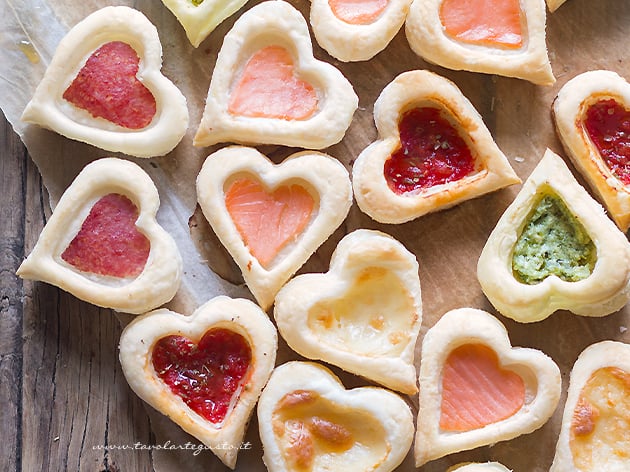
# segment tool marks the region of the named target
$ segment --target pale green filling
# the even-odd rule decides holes
[[[191,1],[195,6],[199,6],[204,0],[191,0]]]
[[[585,279],[592,273],[596,260],[596,247],[583,227],[570,212],[563,201],[555,195],[545,194],[540,200],[531,213],[515,246],[512,259],[512,267],[514,275],[520,282],[532,285],[539,283],[551,275],[555,275],[564,281],[574,282]]]

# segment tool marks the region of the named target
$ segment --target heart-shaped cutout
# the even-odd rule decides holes
[[[364,61],[370,59],[386,48],[402,26],[412,0],[311,0],[310,21],[315,36],[319,45],[325,49],[330,55],[342,61]]]
[[[282,47],[276,46],[267,46],[254,54],[246,64],[241,76],[232,92],[228,106],[228,111],[234,115],[253,117],[275,118],[285,120],[306,120],[316,112],[318,105],[317,95],[312,85],[297,77],[292,58],[288,51]]]
[[[553,414],[561,395],[561,380],[559,368],[549,357],[538,350],[512,347],[505,327],[493,316],[483,311],[470,308],[461,308],[447,313],[427,332],[423,340],[419,378],[419,406],[415,448],[416,467],[448,454],[506,440],[534,431],[543,425]]]
[[[155,216],[159,206],[158,192],[150,178],[139,166],[121,159],[105,158],[88,164],[63,194],[31,253],[18,270],[18,275],[24,278],[44,281],[57,286],[90,303],[130,313],[143,313],[168,301],[175,295],[181,279],[182,261],[174,240],[156,223]]]
[[[630,345],[613,341],[603,341],[590,346],[582,352],[575,363],[571,372],[570,382],[554,459],[550,472],[557,472],[573,470],[626,470],[630,465],[630,459],[627,454],[628,432],[627,426],[630,420]]]
[[[162,0],[162,3],[173,13],[184,28],[189,41],[196,48],[201,44],[210,33],[221,23],[240,9],[248,0],[231,0],[227,1],[221,0]]]
[[[277,347],[276,331],[266,314],[255,304],[247,300],[219,296],[202,305],[189,317],[163,309],[152,312],[137,318],[124,329],[120,342],[120,361],[127,381],[138,396],[205,444],[230,468],[234,468],[245,429],[260,394],[274,366]]]
[[[623,78],[614,72],[599,70],[583,73],[569,80],[560,90],[553,104],[553,115],[556,129],[565,149],[575,165],[598,194],[621,230],[626,231],[630,226],[630,166],[628,162],[630,155],[630,84]]]
[[[352,203],[351,183],[347,172],[339,161],[324,154],[313,152],[297,153],[277,166],[255,149],[235,146],[221,149],[208,157],[197,179],[198,201],[206,218],[221,241],[239,266],[249,288],[264,309],[271,305],[278,290],[343,221]]]
[[[139,157],[152,157],[168,153],[179,143],[186,131],[188,124],[188,112],[185,98],[173,83],[161,74],[162,52],[157,30],[141,12],[127,7],[105,7],[93,13],[73,27],[59,44],[42,80],[23,113],[22,120],[49,128],[69,138],[85,142],[109,151],[120,152]]]
[[[393,389],[408,393],[416,392],[416,371],[413,363],[415,346],[422,319],[420,284],[417,260],[398,241],[383,233],[367,230],[356,230],[342,239],[332,257],[329,273],[299,275],[287,283],[276,296],[274,315],[279,331],[291,348],[307,358],[322,360],[338,366],[349,372],[360,375]]]
[[[544,319],[559,309],[566,309],[583,316],[604,316],[621,308],[628,300],[630,296],[626,288],[630,279],[630,245],[625,236],[607,217],[602,208],[575,179],[562,159],[548,149],[541,161],[533,171],[512,203],[506,210],[487,240],[478,262],[477,273],[482,289],[492,304],[504,315],[521,322],[532,322]]]
[[[429,62],[455,70],[465,70],[520,78],[542,85],[552,85],[555,81],[547,53],[545,33],[546,15],[544,3],[538,0],[426,0],[412,3],[406,21],[406,35],[412,50]]]
[[[275,369],[261,396],[258,409],[259,429],[264,448],[263,461],[271,472],[290,470],[323,470],[324,465],[329,470],[371,470],[383,472],[392,470],[402,462],[411,444],[413,432],[413,422],[409,408],[397,395],[380,388],[358,388],[346,391],[340,381],[327,369],[314,363],[290,362]]]
[[[282,248],[292,241],[296,240],[309,222],[315,206],[315,201],[309,192],[302,186],[296,184],[278,187],[270,193],[257,181],[247,178],[241,178],[231,183],[225,193],[225,206],[245,244],[253,255],[263,267],[267,268]]]
[[[353,166],[353,189],[359,207],[375,220],[384,223],[400,223],[409,221],[430,212],[439,210],[512,184],[520,182],[505,156],[499,149],[478,113],[453,82],[428,71],[410,71],[400,75],[383,90],[374,106],[374,116],[379,138],[360,153]]]
[[[338,69],[314,58],[308,27],[300,12],[284,1],[268,1],[257,5],[241,15],[224,39],[214,70],[202,119],[194,139],[195,146],[207,146],[226,141],[242,143],[280,144],[315,149],[331,146],[342,139],[358,105],[358,99],[351,85]]]

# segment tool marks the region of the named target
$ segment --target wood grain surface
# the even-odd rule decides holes
[[[176,457],[149,447],[126,450],[104,446],[162,445],[172,427],[168,421],[142,403],[126,384],[118,360],[117,346],[124,317],[80,301],[48,284],[18,280],[14,271],[33,247],[50,213],[40,175],[17,136],[3,118],[0,128],[2,194],[0,198],[0,400],[3,406],[0,415],[0,470],[49,471],[73,471],[228,470],[208,451],[196,456],[189,452]],[[547,147],[566,157],[555,134],[549,107],[561,85],[578,73],[592,69],[611,69],[630,79],[630,2],[623,0],[571,0],[548,18],[548,42],[557,84],[544,88],[520,80],[448,70],[425,63],[411,52],[402,31],[385,51],[368,63],[339,64],[315,45],[315,55],[337,65],[356,87],[361,105],[343,142],[327,150],[350,168],[358,153],[376,137],[371,106],[384,86],[402,71],[425,67],[453,80],[474,105],[520,177],[525,180]],[[347,220],[299,272],[326,272],[332,251],[344,234],[359,227],[383,230],[403,242],[419,259],[424,314],[421,335],[446,311],[466,305],[496,313],[481,292],[476,276],[476,262],[488,235],[521,186],[517,185],[402,225],[378,225],[353,206]],[[523,325],[502,317],[514,345],[541,349],[559,364],[563,378],[563,398],[552,419],[537,432],[506,442],[448,456],[415,470],[411,453],[398,471],[440,472],[459,462],[496,460],[519,472],[540,472],[548,470],[553,456],[570,370],[579,353],[591,343],[607,339],[630,342],[630,311],[628,307],[613,315],[592,319],[559,312],[539,323]],[[239,283],[240,276],[205,222],[197,216],[190,225],[211,266],[226,279]],[[254,446],[240,453],[237,470],[263,472],[256,420],[252,422],[245,438]],[[194,54],[216,58],[221,38],[235,19],[231,19],[217,29],[216,39],[202,45]],[[278,162],[295,150],[265,145],[261,150]],[[348,375],[342,375],[347,387],[365,385],[367,381]],[[283,343],[278,362],[297,357]],[[173,22],[169,15],[152,10],[152,15]],[[301,12],[308,14],[308,1],[298,1]],[[175,164],[164,158],[156,161],[167,169]],[[197,441],[180,433],[173,441]],[[165,64],[168,74],[168,58],[173,52],[166,47]],[[418,398],[407,399],[415,412]],[[190,160],[199,167],[203,159]]]

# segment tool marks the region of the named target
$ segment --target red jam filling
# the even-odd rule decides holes
[[[101,275],[117,277],[134,277],[140,274],[144,268],[150,252],[150,242],[147,237],[138,231],[135,225],[139,212],[136,206],[126,196],[118,194],[108,194],[97,201],[90,211],[77,234],[60,257],[69,264],[82,271]]]
[[[449,182],[456,181],[474,172],[475,168],[475,162],[471,152],[467,145],[449,121],[441,116],[439,109],[431,107],[424,107],[411,109],[403,114],[398,124],[401,147],[391,155],[384,165],[384,174],[389,186],[395,193],[400,194],[421,190]]]
[[[63,98],[79,108],[86,110],[93,116],[103,118],[122,127],[130,129],[140,129],[149,125],[156,113],[156,100],[152,94],[136,77],[139,67],[139,57],[133,48],[127,44],[119,41],[115,41],[104,44],[90,56],[72,83],[63,94]]]
[[[223,421],[228,413],[232,399],[238,392],[243,383],[252,360],[251,349],[244,337],[233,331],[222,328],[208,330],[197,344],[185,337],[173,335],[161,338],[153,348],[152,360],[153,366],[158,375],[168,386],[173,393],[177,395],[196,413],[215,424]]]
[[[584,125],[591,140],[599,152],[603,160],[613,174],[625,185],[630,185],[630,112],[613,99],[605,99],[597,102],[588,108],[584,121]]]

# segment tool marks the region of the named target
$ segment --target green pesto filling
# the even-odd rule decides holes
[[[555,195],[546,194],[540,200],[537,206],[533,209],[515,246],[512,259],[512,267],[515,277],[521,282],[531,285],[539,283],[549,276],[554,275],[565,281],[574,282],[585,279],[592,273],[596,260],[596,250],[594,244],[583,227],[570,212],[563,201]]]
[[[199,6],[204,0],[191,0],[191,1],[195,6]]]

